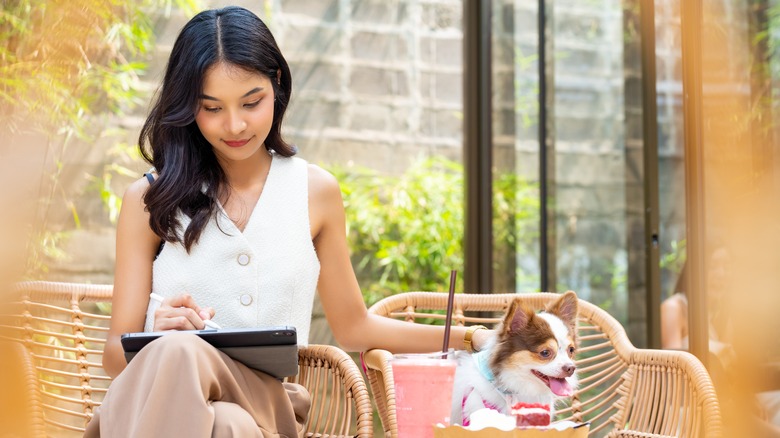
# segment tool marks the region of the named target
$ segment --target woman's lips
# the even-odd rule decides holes
[[[232,141],[224,140],[222,141],[230,147],[241,147],[245,145],[249,142],[250,139],[245,139],[243,140],[234,140]]]

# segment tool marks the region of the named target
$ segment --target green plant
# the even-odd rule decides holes
[[[10,0],[4,2],[0,14],[0,39],[5,42],[0,48],[0,132],[4,139],[19,132],[39,132],[46,138],[45,159],[54,167],[41,169],[41,197],[37,221],[30,225],[31,243],[28,248],[28,277],[37,277],[46,271],[44,259],[47,254],[62,255],[55,246],[67,235],[67,231],[81,227],[72,194],[62,189],[60,181],[69,147],[75,141],[90,143],[103,136],[104,115],[121,116],[138,104],[147,100],[147,91],[141,86],[139,77],[146,68],[145,60],[154,44],[153,17],[176,6],[191,14],[198,9],[197,0],[144,0],[129,2],[118,0]],[[69,212],[70,224],[50,223],[50,218],[58,216],[51,210],[63,207]],[[11,147],[13,142],[6,142],[2,147]],[[107,196],[109,203],[117,204]]]
[[[118,114],[143,101],[137,77],[147,65],[141,60],[153,48],[152,12],[170,9],[173,4],[188,11],[195,11],[198,5],[192,0],[145,0],[130,2],[118,0],[80,0],[58,1],[36,0],[10,0],[4,2],[0,15],[0,36],[5,43],[0,49],[0,107],[7,116],[2,119],[3,128],[10,129],[18,128],[23,121],[50,132],[52,128],[59,128],[83,137],[87,137],[91,120],[86,116],[108,112]]]
[[[494,274],[507,273],[513,277],[515,288],[523,287],[523,291],[528,291],[524,285],[531,284],[539,284],[539,272],[524,272],[515,260],[520,255],[527,255],[532,254],[538,258],[539,221],[540,205],[538,183],[529,181],[519,175],[511,173],[503,173],[493,179],[493,214]],[[507,261],[506,254],[512,254],[508,259],[513,266],[504,266]],[[511,290],[498,290],[494,292],[514,292]]]
[[[661,256],[659,262],[660,269],[665,270],[669,270],[675,273],[679,273],[681,272],[686,260],[686,239],[685,238],[678,240],[672,240],[670,244],[671,251]]]
[[[459,164],[439,158],[430,158],[416,162],[402,176],[382,175],[367,169],[344,169],[336,166],[329,169],[340,181],[346,210],[349,242],[353,261],[367,303],[371,304],[384,297],[405,290],[446,290],[450,270],[455,269],[462,272],[463,262],[462,240],[463,232],[463,171]]]
[[[332,166],[328,168],[340,182],[346,211],[349,245],[352,252],[352,260],[367,304],[371,304],[386,296],[409,290],[438,291],[447,290],[450,270],[455,269],[463,273],[463,240],[464,206],[463,165],[446,159],[434,157],[418,160],[403,175],[382,175],[369,169]],[[496,239],[522,250],[532,243],[538,231],[529,219],[535,217],[538,206],[533,185],[515,175],[507,174],[497,178],[495,188]],[[456,291],[462,291],[462,281],[456,285]]]
[[[125,142],[117,142],[107,151],[107,155],[112,159],[103,165],[102,172],[99,176],[88,175],[88,178],[91,182],[90,188],[95,192],[99,194],[102,202],[108,214],[108,217],[111,223],[116,223],[121,208],[122,200],[121,196],[115,189],[113,182],[117,177],[123,177],[131,180],[136,179],[140,176],[133,168],[143,161],[137,146],[129,144]]]

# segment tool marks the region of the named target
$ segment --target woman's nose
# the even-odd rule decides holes
[[[228,118],[227,123],[226,129],[230,134],[234,135],[238,134],[242,132],[246,129],[246,122],[240,116],[230,114]]]

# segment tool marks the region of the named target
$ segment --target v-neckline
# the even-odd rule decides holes
[[[269,183],[273,172],[275,159],[275,153],[270,153],[271,161],[269,167],[269,169],[264,181],[263,186],[256,202],[245,224],[243,229],[239,228],[237,224],[230,218],[221,202],[217,198],[217,205],[220,211],[224,216],[232,227],[242,235],[246,233],[250,226],[257,210],[259,209],[265,194],[267,192]]]

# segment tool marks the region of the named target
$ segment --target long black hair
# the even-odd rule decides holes
[[[139,146],[143,158],[156,168],[159,177],[147,190],[144,200],[150,215],[150,228],[165,241],[183,243],[188,252],[198,240],[204,227],[217,210],[217,200],[227,188],[226,177],[208,141],[204,138],[195,122],[205,75],[210,68],[220,62],[266,76],[270,79],[275,97],[272,127],[264,143],[266,148],[286,157],[294,155],[297,149],[284,141],[281,135],[281,123],[291,95],[292,82],[289,67],[268,27],[252,12],[240,7],[226,7],[221,9],[203,11],[191,19],[182,29],[173,46],[162,84],[150,113],[140,133]],[[179,210],[192,219],[182,236],[180,222],[177,216]]]

